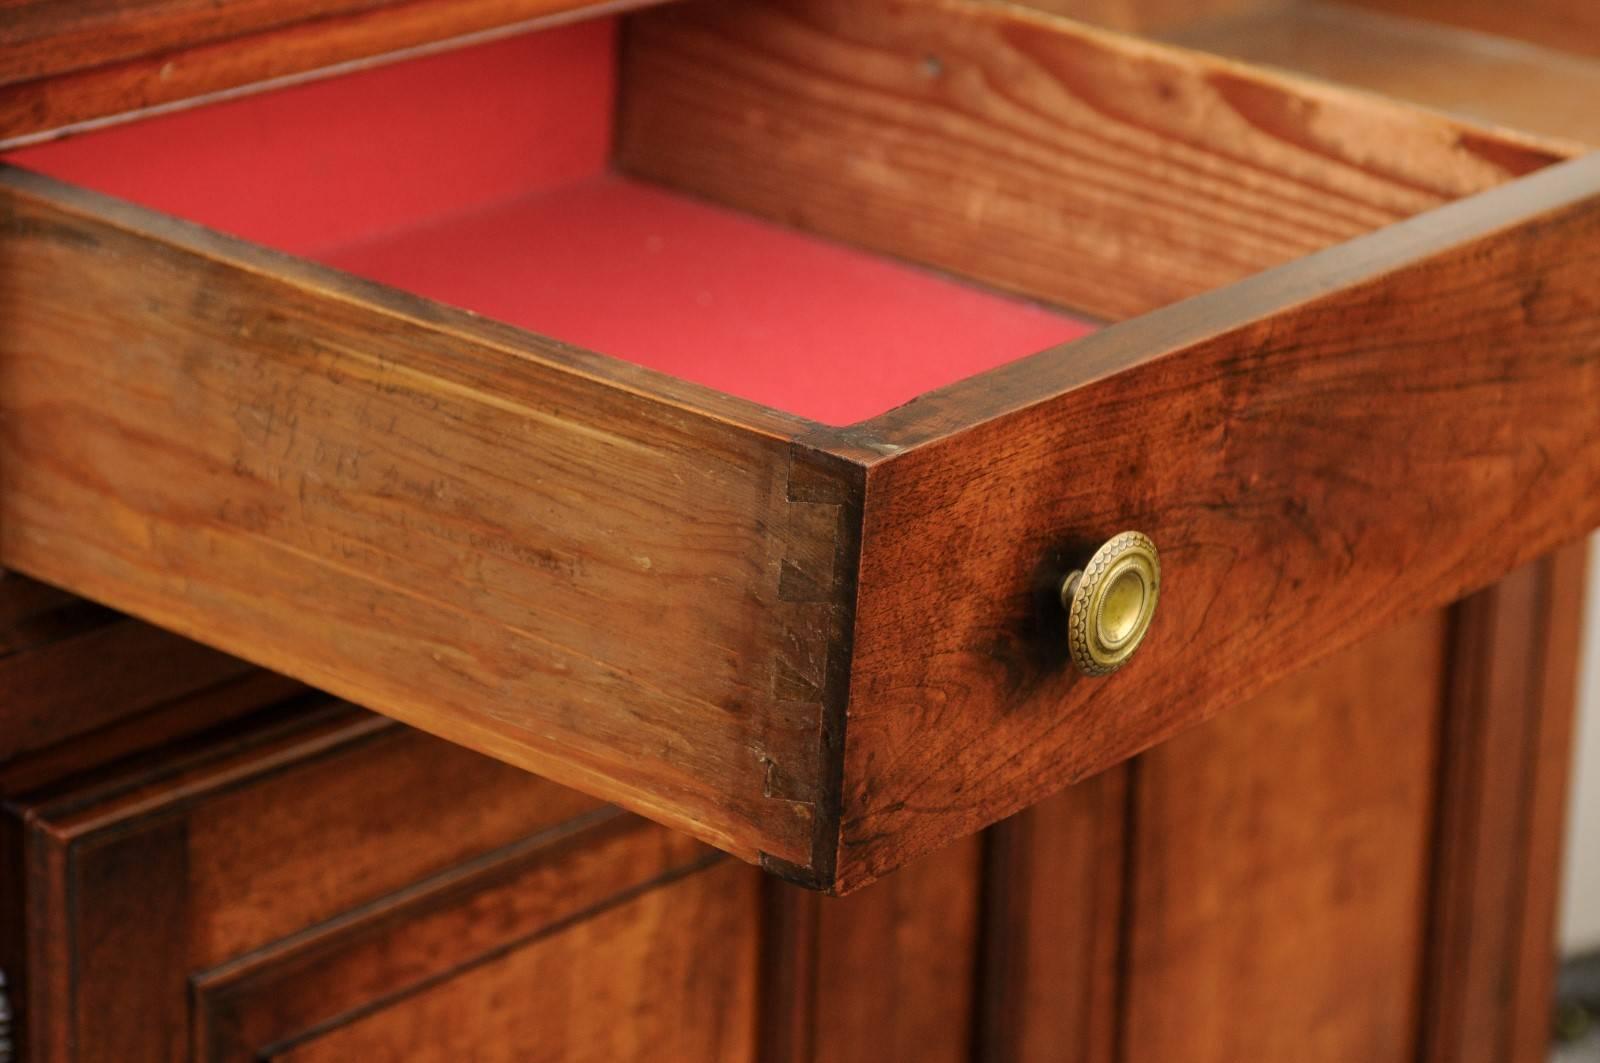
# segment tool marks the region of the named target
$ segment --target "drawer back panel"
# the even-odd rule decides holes
[[[996,4],[960,0],[898,5],[831,0],[711,1],[645,12],[632,18],[621,76],[618,158],[626,171],[785,222],[1113,321],[1142,314],[1526,174],[1578,150],[1401,106],[1383,99]]]

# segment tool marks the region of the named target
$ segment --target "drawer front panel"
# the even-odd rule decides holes
[[[1141,319],[901,408],[868,429],[909,448],[869,473],[846,758],[839,874],[872,876],[949,837],[991,822],[1204,719],[1383,624],[1449,602],[1600,523],[1600,156],[1589,156]],[[1138,655],[1120,673],[1092,680],[1070,667],[1057,585],[1088,549],[1127,527],[1148,532],[1163,553],[1160,605]]]

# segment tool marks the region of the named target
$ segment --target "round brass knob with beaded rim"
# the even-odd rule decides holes
[[[1157,549],[1148,537],[1133,530],[1115,535],[1095,552],[1082,569],[1068,573],[1060,588],[1060,599],[1068,614],[1068,646],[1075,665],[1087,676],[1103,676],[1115,671],[1129,660],[1144,638],[1154,614],[1160,591],[1160,563]]]

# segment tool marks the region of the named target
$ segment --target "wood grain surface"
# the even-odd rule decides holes
[[[1458,606],[1451,636],[1452,675],[1443,722],[1443,758],[1435,840],[1431,922],[1420,1059],[1428,1063],[1538,1062],[1548,1058],[1550,1010],[1557,953],[1555,920],[1584,590],[1587,544],[1579,542],[1520,570]]]
[[[938,0],[862,4],[841,0],[714,2],[661,8],[633,18],[623,57],[617,159],[628,171],[793,225],[1104,318],[1121,319],[1208,290],[1515,177],[1580,149],[1470,125],[1374,97],[1104,31],[1014,6]]]
[[[727,863],[675,881],[666,876],[633,897],[605,898],[610,905],[576,923],[397,1002],[266,1057],[286,1063],[342,1063],[355,1059],[458,1060],[464,1039],[475,1045],[469,1058],[486,1063],[608,1063],[612,1061],[696,1060],[756,1063],[752,1025],[756,936],[752,913],[759,890],[758,871]],[[529,986],[545,990],[529,997]]]
[[[24,0],[7,4],[0,25],[0,146],[36,139],[86,124],[325,74],[368,62],[482,39],[596,11],[616,11],[653,0],[230,0],[226,3],[194,3],[189,0],[141,0],[135,3],[75,3],[70,0]]]
[[[985,934],[984,911],[990,900],[983,870],[986,839],[970,836],[847,898],[828,898],[772,879],[764,885],[760,1060],[764,1063],[850,1063],[891,1059],[914,1059],[932,1062],[966,1060],[979,1018],[978,1000],[984,975],[979,953]]]
[[[819,808],[837,797],[824,702],[841,703],[856,472],[789,442],[810,426],[752,406],[11,170],[0,177],[0,406],[5,412],[0,548],[5,563],[517,764],[647,813],[754,861],[764,852],[805,874],[813,862]]]
[[[1434,612],[1375,636],[1201,727],[1160,746],[1136,761],[1135,822],[1123,1060],[1199,1063],[1292,1059],[1306,1063],[1404,1063],[1415,1058],[1428,896],[1438,730],[1444,683],[1446,614]]]
[[[981,925],[981,838],[968,836],[847,898],[823,898],[818,904],[815,1004],[812,1015],[815,1063],[873,1063],[884,1060],[917,1060],[929,1063],[961,1063],[968,1059],[974,1024]]]
[[[0,763],[65,742],[180,697],[251,673],[249,664],[13,573],[0,575]]]
[[[868,474],[838,863],[841,889],[1009,813],[1163,739],[1384,624],[1452,600],[1600,523],[1600,155],[1575,161],[1347,245],[931,395],[860,427],[859,448],[880,458]],[[1086,551],[1125,527],[1152,534],[1165,559],[1160,610],[1136,661],[1102,681],[1078,678],[1068,665],[1053,586]]]
[[[979,979],[977,1058],[985,1063],[1054,1063],[1065,1058],[1084,1063],[1112,1063],[1120,1059],[1117,1039],[1125,986],[1125,895],[1135,825],[1129,813],[1133,770],[1120,766],[1065,790],[994,826],[986,834],[984,956]]]

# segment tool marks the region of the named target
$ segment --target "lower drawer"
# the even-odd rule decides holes
[[[5,937],[20,934],[24,967],[6,972],[18,998],[25,1059],[122,1063],[243,1060],[460,1059],[552,1060],[750,1059],[753,1042],[759,873],[688,839],[516,770],[357,710],[332,704],[243,728],[236,736],[160,757],[155,764],[13,803],[4,822]]]

